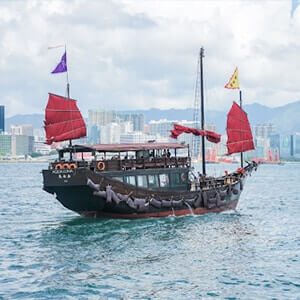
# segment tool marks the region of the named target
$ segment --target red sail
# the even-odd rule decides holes
[[[201,130],[194,128],[187,127],[177,124],[173,124],[174,127],[171,133],[170,137],[176,139],[180,134],[185,133],[191,133],[197,136],[202,135],[200,136],[205,136],[208,141],[215,143],[219,143],[222,136],[212,131],[205,130]]]
[[[230,111],[228,114],[227,123],[227,132],[228,138],[227,143],[228,155],[234,153],[243,152],[255,149],[253,141],[253,137],[247,115],[234,101]]]
[[[56,142],[68,140],[75,139],[86,136],[86,126],[81,114],[76,104],[76,100],[70,99],[60,96],[49,93],[48,103],[46,107],[44,126],[46,133],[46,141],[45,143],[50,145],[54,142]]]

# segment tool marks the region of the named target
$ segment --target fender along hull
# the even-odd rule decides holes
[[[187,209],[180,209],[172,211],[172,210],[158,212],[146,213],[136,213],[126,214],[114,213],[102,211],[83,211],[79,213],[85,217],[98,218],[104,218],[127,219],[134,219],[164,217],[176,216],[195,215],[202,215],[210,213],[218,213],[229,210],[233,210],[237,207],[238,199],[233,201],[226,206],[210,209],[205,208],[203,207]]]
[[[241,178],[233,184],[225,184],[219,188],[209,189],[201,191],[169,192],[140,191],[134,190],[130,191],[131,187],[127,184],[124,188],[117,183],[88,170],[76,171],[60,171],[70,173],[70,179],[66,182],[57,179],[56,173],[52,173],[48,170],[44,170],[44,190],[55,195],[57,200],[65,207],[83,216],[97,218],[108,218],[133,219],[155,217],[182,216],[191,214],[200,215],[210,213],[218,213],[236,208],[243,186],[245,176]],[[103,182],[99,184],[95,184],[95,182]]]

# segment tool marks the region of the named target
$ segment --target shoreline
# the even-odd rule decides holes
[[[27,160],[0,160],[0,163],[48,163],[51,161],[47,160],[29,160],[31,161]]]
[[[1,160],[0,158],[0,163],[48,163],[52,161],[54,159],[47,160],[49,159],[39,160],[25,160],[20,159],[20,160],[15,159],[7,160]],[[300,161],[281,161],[283,164],[281,166],[284,165],[285,164],[300,164]],[[278,164],[260,164],[260,166],[265,165],[275,165],[280,166],[280,165]],[[222,163],[225,165],[237,165],[235,164],[230,164]]]

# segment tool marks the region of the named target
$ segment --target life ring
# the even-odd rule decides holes
[[[63,169],[70,169],[70,164],[65,163],[64,165],[63,163]]]
[[[63,169],[63,165],[61,164],[56,164],[55,167],[55,169]]]
[[[103,161],[99,161],[97,164],[97,169],[101,171],[104,171],[105,169],[105,163]]]
[[[77,164],[75,163],[71,163],[69,166],[70,169],[76,169],[77,168]]]

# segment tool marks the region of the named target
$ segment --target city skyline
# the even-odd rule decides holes
[[[170,142],[170,132],[173,128],[173,124],[179,124],[190,127],[195,127],[194,122],[181,119],[175,120],[160,119],[159,121],[151,120],[147,123],[144,122],[144,115],[140,113],[130,113],[122,114],[107,110],[89,110],[89,116],[87,122],[87,136],[80,140],[74,142],[79,143],[99,144],[146,143],[149,141],[166,142]],[[253,159],[273,161],[273,157],[288,159],[299,159],[300,151],[300,131],[286,134],[280,134],[274,124],[265,122],[267,123],[255,124],[252,127],[255,146],[255,150],[245,153],[245,159]],[[34,129],[32,124],[24,124],[20,125],[10,125],[10,131],[0,135],[0,156],[13,155],[44,154],[48,154],[52,150],[65,144],[59,143],[50,147],[44,144],[45,137],[41,129]],[[208,158],[213,151],[221,159],[227,153],[226,146],[227,135],[222,135],[221,142],[217,146],[208,142],[206,144],[206,153]],[[192,135],[184,134],[178,138],[177,142],[192,145]],[[216,124],[210,123],[206,123],[204,128],[216,132]]]
[[[164,2],[150,1],[145,2],[115,1],[100,2],[90,1],[88,6],[84,1],[4,1],[0,3],[0,8],[3,13],[0,29],[2,33],[0,40],[1,68],[3,79],[1,83],[2,96],[1,103],[6,106],[7,117],[17,113],[40,113],[44,110],[48,92],[65,94],[65,74],[50,75],[63,53],[61,48],[48,50],[48,46],[67,44],[68,67],[71,86],[71,96],[78,100],[78,104],[85,116],[88,109],[100,107],[115,110],[158,108],[184,108],[193,106],[198,52],[202,45],[205,49],[205,92],[206,106],[210,109],[224,109],[230,106],[230,102],[238,98],[237,91],[226,91],[224,87],[235,67],[239,67],[240,82],[246,105],[255,102],[274,107],[296,101],[300,99],[297,77],[300,62],[297,58],[300,48],[300,43],[297,38],[300,32],[300,9],[295,9],[291,18],[291,1],[229,1],[224,2],[218,1],[168,1]]]

